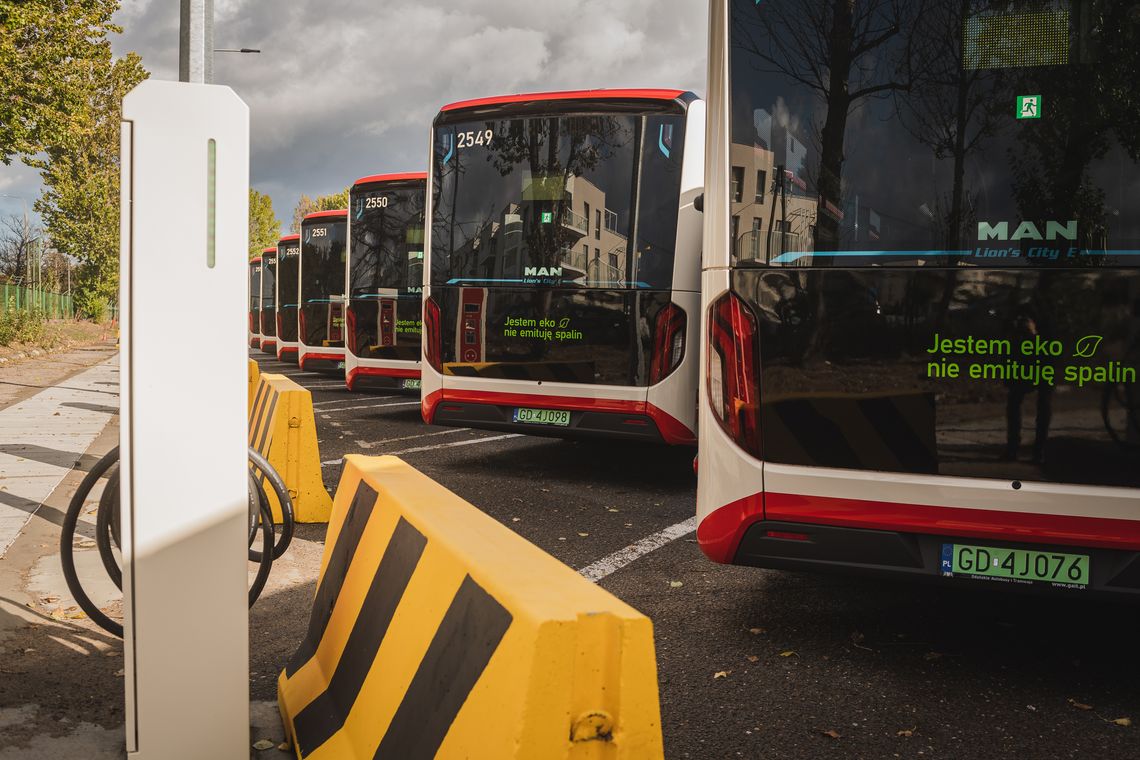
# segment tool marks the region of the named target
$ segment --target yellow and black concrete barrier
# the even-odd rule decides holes
[[[642,760],[663,757],[652,624],[650,620],[399,459],[349,455],[336,493],[308,634],[278,681],[279,708],[298,758],[437,758]]]
[[[252,408],[255,395],[260,382],[260,369],[258,364],[255,360],[249,359],[248,364],[248,403],[251,410]]]
[[[249,418],[249,446],[260,452],[283,478],[293,502],[296,523],[328,522],[333,502],[323,484],[311,392],[282,375],[260,374],[256,391],[251,402]],[[275,521],[281,521],[280,504],[272,489],[267,489]]]

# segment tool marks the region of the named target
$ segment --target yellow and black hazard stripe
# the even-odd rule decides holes
[[[663,757],[652,624],[643,616],[397,458],[348,456],[334,505],[312,613],[306,635],[278,681],[278,698],[283,721],[298,758],[316,760],[340,757],[408,758],[459,757],[505,760],[537,757],[552,760],[582,756],[576,742],[605,742],[605,756],[620,760]]]
[[[259,386],[250,411],[248,428],[249,434],[248,445],[263,455],[267,455],[273,430],[274,414],[277,404],[279,393],[271,383],[262,380]]]
[[[375,753],[376,758],[434,758],[454,718],[489,661],[513,619],[509,612],[467,575],[452,600]],[[306,758],[343,728],[348,713],[342,706],[354,704],[428,542],[425,536],[401,517],[372,580],[345,649],[324,692],[307,704],[292,721],[299,757]]]

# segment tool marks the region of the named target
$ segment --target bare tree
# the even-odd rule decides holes
[[[40,230],[27,222],[26,218],[18,215],[12,215],[0,219],[0,274],[13,282],[24,282],[30,279],[29,267],[34,251],[34,247],[42,234]]]
[[[839,214],[842,207],[842,177],[846,123],[852,111],[862,99],[888,97],[893,91],[909,89],[911,38],[904,30],[910,30],[914,19],[922,14],[925,3],[908,0],[803,0],[799,2],[756,5],[755,17],[745,17],[733,34],[736,46],[757,70],[781,74],[815,92],[827,106],[819,132],[820,162],[817,184],[822,207],[831,203],[835,207],[820,214],[817,224],[817,250],[835,249],[839,241]]]

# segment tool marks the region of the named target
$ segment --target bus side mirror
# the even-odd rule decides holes
[[[699,212],[703,213],[704,209],[704,194],[700,193],[694,200],[693,204],[695,209]]]

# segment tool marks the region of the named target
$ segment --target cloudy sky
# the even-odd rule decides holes
[[[286,225],[299,195],[337,192],[360,176],[381,172],[422,170],[426,167],[428,126],[441,105],[458,100],[509,93],[600,87],[678,87],[704,94],[707,1],[701,0],[268,0],[215,0],[215,47],[260,47],[261,55],[217,54],[214,82],[231,86],[251,107],[251,184],[272,196],[277,217]],[[124,0],[116,21],[125,31],[113,43],[117,54],[136,50],[155,79],[177,79],[179,0]],[[0,192],[34,198],[40,190],[36,172],[14,166],[0,168]],[[0,197],[0,213],[19,212],[19,202]]]

